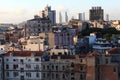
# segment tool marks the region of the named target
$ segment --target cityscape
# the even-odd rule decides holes
[[[97,3],[97,6],[91,5],[87,11],[72,11],[73,9],[78,10],[77,0],[76,0],[76,4],[73,0],[71,2],[67,2],[70,8],[67,7],[57,8],[53,5],[52,1],[47,1],[39,0],[44,2],[40,4],[45,7],[37,11],[33,12],[33,9],[31,8],[31,13],[34,13],[33,15],[27,18],[29,11],[24,10],[20,18],[15,14],[10,15],[9,12],[3,13],[1,8],[0,16],[0,80],[120,80],[120,19],[119,15],[113,15],[119,18],[113,17],[114,16],[104,8],[104,5],[98,5],[102,1],[95,1],[92,3]],[[19,0],[16,4],[11,3],[11,4],[6,3],[7,0],[5,0],[6,6],[10,7],[10,4],[13,7],[17,6],[17,3],[22,7],[28,6],[25,1],[22,6]],[[61,3],[65,6],[66,5],[66,1],[61,0],[61,2],[52,0],[57,6]],[[84,6],[89,6],[89,2]],[[2,14],[5,14],[8,13],[6,17]],[[30,2],[29,4],[35,5]],[[1,7],[5,6],[1,4]],[[71,15],[70,12],[74,12]],[[73,1],[75,4],[72,5]],[[111,11],[114,12],[112,9],[111,7]],[[113,2],[111,0],[110,4]],[[80,3],[82,7],[83,4]],[[16,16],[14,18],[12,15]],[[7,16],[12,16],[11,18]]]

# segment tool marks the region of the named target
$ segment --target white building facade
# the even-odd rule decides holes
[[[5,80],[41,80],[41,56],[43,52],[39,51],[14,51],[12,52],[7,52],[5,55],[4,60],[4,64],[5,70],[4,68],[5,76]]]

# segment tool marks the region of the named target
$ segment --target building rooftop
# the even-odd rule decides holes
[[[36,56],[42,56],[43,52],[41,51],[10,51],[6,53],[5,56],[8,57],[12,55],[12,56],[17,57],[29,57],[33,55]]]

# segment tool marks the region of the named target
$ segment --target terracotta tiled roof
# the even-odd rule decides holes
[[[75,55],[61,55],[61,59],[75,59]]]
[[[51,59],[57,59],[58,57],[58,55],[53,55],[52,54]]]
[[[52,54],[51,59],[58,59],[59,56],[60,58],[61,59],[75,59],[75,55],[53,55]]]
[[[97,52],[90,52],[92,53],[88,53],[86,57],[93,57],[97,55],[99,55],[99,53]]]
[[[43,56],[41,55],[45,52],[39,51],[10,51],[6,53],[5,56],[7,57],[11,55],[11,52],[13,56],[18,57],[28,57],[33,55],[38,56]]]
[[[85,58],[86,56],[86,54],[83,54],[79,55],[79,58]]]
[[[113,54],[120,54],[120,48],[114,47],[116,48],[113,48],[107,51],[110,53]]]

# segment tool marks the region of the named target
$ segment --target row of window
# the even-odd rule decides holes
[[[26,72],[27,73],[23,76],[29,77],[32,77],[33,72]],[[13,77],[17,77],[21,74],[19,72],[13,72]],[[36,76],[38,79],[40,77],[40,73],[37,72],[33,74],[37,75]],[[6,77],[10,77],[11,75],[10,76],[11,72],[6,72]]]
[[[59,78],[65,79],[69,79],[70,75],[68,74],[62,73],[64,74],[60,73],[43,73],[42,76],[43,79],[46,78],[56,79]],[[81,74],[80,74],[79,78],[80,76],[80,80],[81,80],[85,79],[85,75]],[[71,80],[74,80],[75,79],[75,75],[72,75],[73,74],[75,73],[71,73],[72,76],[71,76]],[[78,76],[77,75],[77,77],[78,77]]]
[[[13,59],[13,62],[16,62],[20,61],[20,63],[25,63],[23,62],[27,60],[24,59]],[[36,62],[39,62],[40,60],[40,58],[34,58],[35,63]],[[6,61],[9,61],[9,59],[6,59]],[[31,59],[28,59],[28,61],[31,61]]]
[[[28,69],[31,69],[33,66],[29,64],[24,65],[27,66],[24,68]],[[34,68],[34,70],[39,70],[40,69],[40,65],[35,65]],[[13,66],[13,70],[14,68],[15,70],[19,68],[18,64],[14,64]],[[10,67],[7,63],[6,65],[6,69],[10,69]]]

